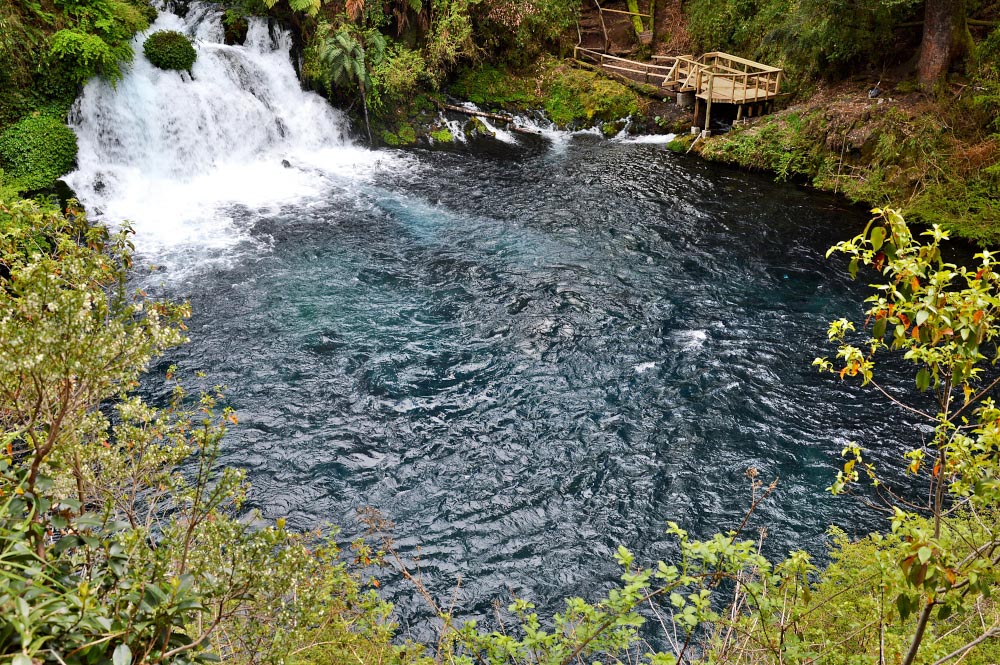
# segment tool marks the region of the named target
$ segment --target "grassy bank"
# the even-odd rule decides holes
[[[995,244],[1000,238],[1000,139],[976,115],[969,101],[951,97],[930,98],[904,83],[885,89],[880,97],[872,99],[867,96],[868,85],[846,83],[829,90],[824,90],[782,111],[699,143],[694,149],[706,158],[754,170],[774,172],[776,179],[804,182],[822,190],[840,193],[853,202],[875,206],[894,205],[903,209],[911,220],[925,224],[939,224],[956,234],[981,244]]]

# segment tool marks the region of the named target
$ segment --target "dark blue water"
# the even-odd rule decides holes
[[[242,423],[227,436],[225,462],[248,470],[252,504],[270,518],[286,515],[296,528],[340,524],[346,540],[362,531],[355,512],[374,505],[395,523],[395,539],[405,556],[419,555],[424,580],[445,600],[461,577],[460,613],[479,613],[517,593],[553,608],[564,595],[593,596],[618,575],[611,554],[620,543],[651,560],[671,555],[663,524],[670,518],[699,536],[736,527],[749,503],[746,469],[756,467],[765,482],[780,475],[778,490],[753,518],[748,536],[766,524],[771,555],[802,547],[821,554],[827,525],[838,524],[857,534],[883,525],[853,500],[827,496],[843,445],[856,439],[891,457],[902,447],[900,415],[873,396],[818,374],[809,364],[817,354],[832,354],[824,338],[829,319],[860,314],[863,285],[849,282],[840,263],[823,259],[828,246],[857,232],[868,216],[833,199],[673,155],[657,146],[621,144],[578,136],[560,151],[541,140],[501,151],[415,152],[420,168],[385,172],[373,181],[332,186],[324,199],[267,213],[245,211],[239,221],[261,244],[166,287],[169,294],[192,301],[191,343],[163,359],[189,376],[205,370],[208,384],[224,384]],[[403,622],[422,612],[412,588],[389,575],[387,595],[404,605]]]

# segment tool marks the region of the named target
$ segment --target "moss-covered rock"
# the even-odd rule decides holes
[[[189,39],[184,35],[175,31],[158,31],[149,36],[144,43],[143,48],[144,55],[156,67],[166,70],[189,71],[197,58],[197,53]]]
[[[477,117],[471,116],[464,126],[463,131],[467,137],[475,137],[480,136],[495,137],[495,133],[489,130],[483,122]]]
[[[451,131],[446,126],[432,131],[428,135],[435,143],[449,143],[453,141],[454,137]]]
[[[22,191],[36,191],[52,187],[56,180],[74,167],[78,149],[75,133],[61,120],[47,115],[35,114],[21,120],[0,134],[0,165],[3,169],[6,186]]]
[[[531,71],[519,73],[499,69],[489,65],[464,70],[452,84],[449,89],[453,95],[483,107],[492,108],[517,109],[540,108],[544,102],[544,97],[535,82],[536,73]]]
[[[414,144],[417,140],[416,130],[411,124],[403,124],[398,129],[397,134],[401,143],[409,145]]]

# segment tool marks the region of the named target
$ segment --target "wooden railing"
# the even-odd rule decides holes
[[[610,72],[615,73],[633,80],[652,85],[661,86],[669,75],[672,69],[671,65],[666,65],[650,63],[643,63],[614,56],[601,52],[576,46],[574,50],[574,58],[581,61],[593,63]]]
[[[654,59],[672,60],[671,69],[663,83],[664,87],[672,87],[679,86],[680,89],[690,88],[693,83],[693,76],[702,66],[700,62],[689,55],[683,55],[674,57],[654,56]]]

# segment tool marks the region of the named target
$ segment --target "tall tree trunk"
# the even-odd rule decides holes
[[[923,34],[918,65],[918,78],[924,90],[931,90],[940,82],[944,80],[952,64],[964,58],[971,48],[972,40],[967,23],[967,0],[926,0]]]
[[[644,29],[641,17],[635,15],[631,15],[630,18],[638,40]],[[627,6],[629,11],[638,14],[639,10],[638,0],[627,0]]]

